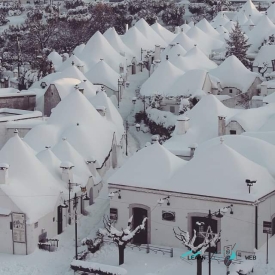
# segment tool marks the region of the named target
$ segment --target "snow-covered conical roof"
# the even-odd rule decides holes
[[[272,22],[268,17],[267,15],[263,15],[257,25],[250,31],[248,35],[249,39],[248,43],[251,44],[251,45],[248,51],[251,52],[257,52],[259,48],[262,44],[265,38],[268,38],[268,36],[275,33],[275,26]]]
[[[230,32],[235,29],[236,23],[236,22],[231,20],[223,26]]]
[[[170,179],[167,187],[171,190],[190,194],[194,194],[233,199],[249,201],[254,201],[267,194],[275,190],[275,181],[266,169],[246,158],[228,146],[223,142],[211,147],[211,149],[195,154],[195,157],[191,160]],[[257,181],[253,186],[249,194],[246,179],[256,179]],[[211,155],[211,161],[209,161],[209,155]],[[182,180],[184,177],[184,183]]]
[[[109,66],[105,61],[106,60],[101,60],[92,67],[85,75],[88,80],[95,84],[102,84],[115,91],[117,91],[118,87],[118,80],[121,76]]]
[[[224,14],[226,13],[220,12],[219,12],[216,17],[215,17],[211,23],[211,25],[215,28],[216,28],[221,25],[224,26],[230,21],[228,17]]]
[[[90,68],[95,64],[101,59],[104,59],[108,65],[112,67],[115,71],[119,72],[119,65],[120,63],[124,64],[125,63],[125,59],[118,53],[116,51],[110,44],[104,36],[98,31],[89,39],[87,43],[80,56],[81,59],[87,64],[87,68]]]
[[[195,25],[193,21],[190,21],[188,24],[191,28],[195,26],[193,25]]]
[[[184,72],[186,72],[190,70],[198,69],[199,64],[193,62],[188,59],[187,59],[183,56],[179,55],[181,56],[175,56],[175,57],[170,59],[170,62],[178,68]]]
[[[256,66],[263,65],[263,63],[267,63],[268,67],[272,67],[272,62],[270,61],[275,59],[275,45],[265,45],[261,47],[258,54],[257,54],[253,63],[253,66]]]
[[[62,100],[69,94],[75,90],[75,86],[82,82],[78,79],[72,78],[61,78],[49,83],[55,85],[56,87],[61,100]]]
[[[82,182],[76,182],[83,185],[86,185],[88,181],[89,177],[93,176],[92,175],[84,159],[83,158],[77,151],[66,139],[63,139],[57,143],[52,149],[52,151],[62,162],[67,161],[71,162],[74,165],[73,172],[76,176],[77,175]]]
[[[104,120],[103,124],[96,127],[97,128],[93,127],[89,124],[85,124],[81,123],[80,125],[75,125],[66,129],[63,134],[71,144],[83,158],[87,161],[91,160],[91,156],[95,158],[97,163],[97,167],[101,167],[103,163],[108,155],[112,147],[113,136],[115,131],[114,125],[110,125],[109,121]]]
[[[216,63],[212,61],[203,53],[199,47],[196,46],[189,50],[184,57],[191,62],[197,63],[200,66],[198,67],[204,68],[207,70],[213,69],[217,67]]]
[[[196,24],[196,28],[197,27],[207,34],[213,37],[214,38],[219,38],[219,34],[205,18],[204,18]]]
[[[251,0],[247,0],[247,1],[242,7],[237,14],[235,18],[235,21],[237,21],[236,18],[238,18],[243,14],[245,14],[248,19],[250,16],[253,21],[253,22],[257,24],[257,23],[260,19],[262,15],[257,9],[254,4],[253,4]]]
[[[197,43],[197,42],[192,39],[184,33],[182,32],[180,32],[174,39],[171,43],[171,44],[175,44],[179,43],[186,51],[188,51],[194,47]]]
[[[172,85],[183,73],[183,71],[182,71],[176,67],[168,60],[165,60],[161,62],[161,63],[153,73],[149,79],[148,78],[141,87],[140,93],[145,96],[152,96],[155,94],[160,94],[164,95],[164,91],[166,91],[168,87]]]
[[[215,96],[210,94],[202,97],[200,101],[189,111],[184,114],[189,118],[190,130],[189,129],[185,135],[179,135],[174,131],[171,138],[164,143],[164,146],[172,152],[176,154],[188,156],[190,155],[190,151],[189,146],[195,143],[199,144],[210,139],[218,136],[218,116],[221,115],[226,116],[228,119],[241,110],[238,110],[229,108],[219,101]]]
[[[68,67],[61,72],[57,75],[59,79],[60,78],[70,78],[79,79],[80,81],[84,81],[82,80],[86,79],[84,75],[75,65],[72,65]]]
[[[149,25],[142,17],[137,23],[136,21],[135,27],[150,41],[155,45],[160,45],[161,47],[165,47],[167,46],[167,42],[165,42],[163,38],[149,26]]]
[[[171,46],[173,45],[168,46],[161,54],[161,58],[162,60],[166,59],[166,55],[167,57],[167,54],[169,59],[173,59],[175,57],[179,55],[183,56],[185,55],[187,51],[178,43],[178,44]]]
[[[76,55],[72,54],[68,59],[63,62],[60,66],[55,69],[60,72],[61,72],[68,68],[70,68],[72,65],[73,64],[76,66],[83,66],[84,68],[84,62],[79,59]]]
[[[133,58],[134,54],[132,52],[124,43],[121,38],[117,33],[114,27],[112,27],[105,31],[103,35],[116,51],[120,54],[124,54],[129,58]]]
[[[245,67],[238,58],[233,55],[225,59],[217,68],[210,71],[210,74],[216,77],[221,81],[221,85],[224,87],[233,87],[237,88],[243,92],[247,91],[258,76],[258,74],[253,72],[252,72]]]
[[[74,52],[73,50],[74,55],[79,56],[82,52],[85,47],[85,44],[83,43],[75,47]]]
[[[188,24],[184,23],[184,24],[180,26],[180,27],[183,33],[184,32],[185,33],[191,28]]]
[[[273,2],[267,10],[267,12],[266,10],[268,16],[271,20],[273,23],[275,20],[275,3]]]
[[[50,148],[46,148],[38,153],[36,156],[39,160],[48,170],[56,179],[60,180],[61,178],[62,172],[60,167],[61,161],[52,151]],[[64,186],[65,188],[65,185]]]
[[[50,62],[51,60],[53,64],[55,69],[57,69],[62,63],[62,58],[56,51],[52,51],[48,56],[47,58]]]
[[[239,13],[241,14],[237,14],[234,19],[235,19],[236,22],[240,22],[239,23],[241,26],[246,24],[246,23],[248,20],[247,15],[246,17],[245,13]]]
[[[275,177],[275,169],[273,163],[275,163],[275,146],[267,142],[260,139],[242,135],[227,135],[223,137],[226,146],[227,145],[245,157],[258,164],[266,168],[273,177]],[[203,143],[197,148],[196,153],[200,153],[201,151],[210,149],[211,147],[216,145],[220,143],[220,138],[219,137],[212,139]]]
[[[58,104],[52,111],[52,113],[47,122],[50,124],[58,125],[63,129],[67,127],[72,125],[76,125],[77,123],[81,123],[90,125],[95,129],[104,127],[105,123],[102,117],[91,104],[88,100],[82,93],[77,90],[74,92],[70,93],[67,97]]]
[[[45,149],[45,146],[53,146],[57,143],[62,132],[62,130],[58,125],[44,124],[43,125],[39,125],[33,128],[28,132],[24,138],[24,141],[30,146],[37,152],[41,152],[40,151]]]
[[[155,49],[155,45],[142,34],[137,28],[138,27],[132,26],[122,37],[122,41],[132,50],[135,55],[135,56],[139,61],[141,54],[141,48],[145,50],[153,50]]]
[[[205,54],[209,55],[211,52],[213,50],[222,48],[224,45],[224,43],[218,39],[213,38],[208,35],[198,28],[199,27],[194,26],[194,27],[190,29],[187,33],[188,36],[192,39],[197,42],[198,45]]]
[[[48,214],[54,211],[61,191],[65,190],[62,186],[61,181],[56,180],[36,157],[34,151],[16,134],[15,136],[9,139],[0,152],[0,157],[1,163],[5,163],[9,164],[8,184],[1,184],[0,188],[18,208],[21,212],[26,214],[29,223],[33,223]]]
[[[89,80],[84,80],[78,84],[78,88],[80,89],[84,89],[84,95],[89,99],[95,96],[97,91],[96,85],[95,87]]]
[[[104,106],[106,109],[106,116],[107,120],[114,124],[116,129],[117,139],[118,143],[124,133],[123,119],[117,109],[114,105],[111,100],[104,91],[99,91],[96,96],[92,97],[90,101],[95,108],[99,106]]]
[[[150,188],[157,189],[168,181],[178,169],[185,165],[186,161],[182,160],[171,153],[161,145],[159,143],[155,143],[140,150],[136,153],[119,169],[108,179],[108,183],[123,185],[128,185],[132,186]]]
[[[162,26],[157,22],[150,26],[157,34],[163,38],[166,43],[170,43],[175,37],[175,34],[171,32]]]
[[[269,143],[273,145],[275,145],[275,131],[270,131],[266,132],[245,132],[240,135],[242,135],[247,136],[254,137],[258,139],[260,139]]]
[[[188,71],[177,79],[166,91],[165,93],[169,96],[192,96],[194,92],[198,90],[202,90],[207,76],[208,76],[206,71],[197,69],[196,70],[192,70]]]

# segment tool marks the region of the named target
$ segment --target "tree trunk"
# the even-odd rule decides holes
[[[124,251],[125,247],[123,246],[118,246],[119,250],[119,265],[125,264],[124,263]]]
[[[197,275],[202,275],[202,262],[203,258],[199,255],[197,257]]]

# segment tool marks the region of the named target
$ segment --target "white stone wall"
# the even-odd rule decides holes
[[[230,130],[234,130],[236,131],[236,135],[239,135],[243,133],[244,131],[245,133],[245,131],[240,124],[236,121],[233,121],[229,122],[226,126],[226,135],[230,135]]]
[[[209,208],[213,212],[223,207],[228,206],[232,202],[220,202],[201,200],[192,198],[176,197],[170,193],[158,192],[151,193],[151,191],[144,192],[128,191],[119,188],[121,191],[121,200],[116,196],[110,200],[110,208],[118,208],[118,220],[116,224],[117,228],[125,227],[131,214],[129,209],[129,205],[134,204],[142,204],[150,208],[149,222],[150,224],[150,235],[149,242],[155,245],[174,247],[181,247],[185,250],[181,243],[174,237],[173,228],[179,227],[184,230],[190,229],[190,225],[188,219],[188,214],[193,213],[199,213],[207,216]],[[225,245],[237,243],[239,250],[249,251],[253,251],[255,239],[254,240],[255,230],[254,224],[255,210],[253,206],[233,203],[234,214],[230,215],[228,212],[221,220],[221,225],[222,235],[220,249],[222,250]],[[176,216],[175,222],[162,220],[162,210],[175,212]],[[165,203],[161,206],[157,205],[157,200],[170,194],[170,207]],[[116,189],[109,187],[109,190],[115,191]]]

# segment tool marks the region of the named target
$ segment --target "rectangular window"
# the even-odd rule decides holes
[[[38,222],[37,221],[34,225],[34,228],[38,228]]]
[[[171,113],[175,113],[175,106],[170,106],[170,111]]]
[[[114,208],[110,208],[110,219],[114,221],[117,221],[118,217],[118,209]]]
[[[230,130],[230,135],[236,135],[236,130]]]
[[[233,90],[231,89],[229,89],[229,93],[233,93]]]
[[[172,221],[175,222],[175,212],[167,211],[162,211],[162,220],[168,221]]]

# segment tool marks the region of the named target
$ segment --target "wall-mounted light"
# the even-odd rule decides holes
[[[163,198],[162,198],[157,201],[158,204],[161,205],[166,201],[167,201],[167,206],[170,206],[170,200],[169,202],[170,196],[168,196]]]
[[[118,199],[121,199],[121,196],[120,191],[122,190],[116,190],[118,191],[110,192],[108,195],[109,198],[112,198],[116,195],[114,194],[118,194]]]

